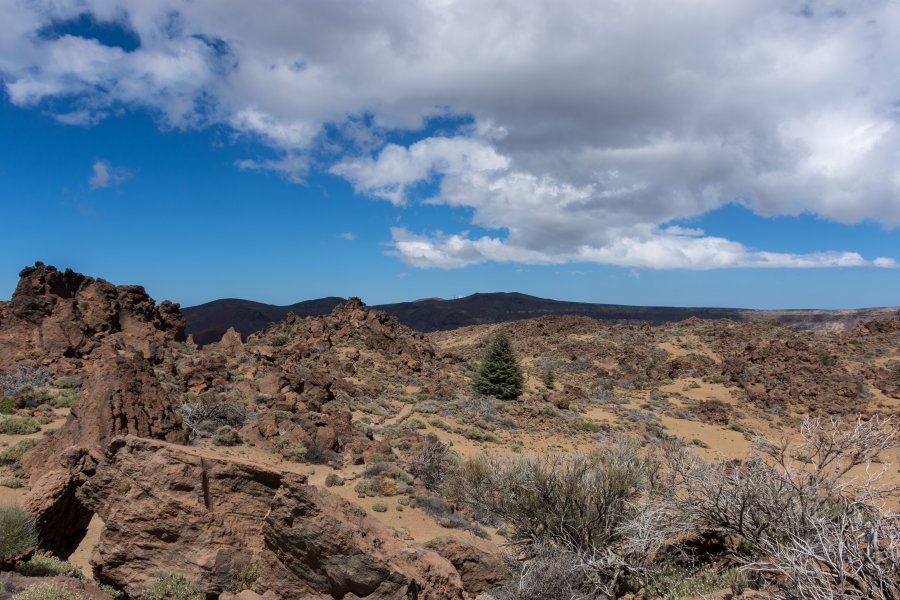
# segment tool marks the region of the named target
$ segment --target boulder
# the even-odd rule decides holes
[[[307,485],[305,476],[281,471],[264,465],[222,457],[196,448],[130,436],[113,440],[95,474],[76,491],[81,503],[102,518],[104,526],[91,560],[97,580],[114,585],[135,598],[152,583],[154,573],[174,571],[197,583],[203,592],[213,597],[229,589],[232,574],[254,560],[259,566],[259,576],[253,591],[268,599],[325,599],[341,598],[447,600],[464,597],[460,577],[449,562],[429,550],[411,547],[393,537],[391,530],[360,509],[329,492]]]
[[[431,550],[451,562],[458,572],[462,581],[465,591],[472,595],[492,589],[510,578],[510,573],[500,552],[495,546],[477,539],[451,536],[441,536],[426,543],[424,547]]]

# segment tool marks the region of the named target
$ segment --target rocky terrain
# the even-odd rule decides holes
[[[667,324],[615,324],[581,316],[545,316],[501,325],[486,324],[424,334],[403,325],[398,318],[351,298],[323,316],[290,315],[243,339],[234,328],[201,349],[186,334],[178,305],[154,302],[139,286],[121,286],[39,264],[25,269],[12,299],[0,306],[0,504],[15,502],[34,516],[40,539],[38,552],[3,558],[0,600],[47,577],[22,577],[49,553],[73,568],[56,579],[86,598],[443,598],[514,597],[506,581],[523,582],[518,554],[505,549],[516,540],[508,523],[484,513],[453,490],[448,473],[478,456],[521,457],[602,450],[613,440],[629,438],[650,453],[656,447],[683,450],[713,463],[747,457],[755,440],[796,436],[806,418],[892,417],[900,407],[900,319],[865,320],[844,331],[813,333],[774,321],[691,318]],[[474,395],[471,383],[489,337],[504,326],[525,372],[525,392],[515,402]],[[897,447],[887,447],[878,456],[887,486],[900,482]],[[616,597],[692,597],[652,591],[664,588],[630,583]],[[190,586],[196,596],[152,595],[169,584]],[[728,574],[727,560],[719,555],[715,567]],[[772,581],[755,582],[761,595]]]

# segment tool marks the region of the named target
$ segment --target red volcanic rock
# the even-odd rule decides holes
[[[257,559],[260,573],[253,591],[275,599],[385,598],[462,599],[461,579],[451,564],[432,552],[411,547],[395,539],[389,529],[357,507],[324,490],[306,485],[306,477],[250,462],[226,459],[202,450],[128,436],[114,440],[95,473],[76,493],[85,506],[101,516],[105,525],[91,560],[99,581],[113,584],[135,598],[151,583],[155,572],[173,572],[185,575],[209,595],[219,595],[231,585],[231,574]]]
[[[483,541],[470,538],[464,538],[449,536],[442,536],[427,542],[424,546],[451,562],[459,573],[465,589],[469,594],[477,594],[491,589],[510,578],[510,573],[498,548]]]
[[[85,377],[81,400],[74,405],[65,425],[25,455],[21,461],[26,470],[33,475],[55,467],[55,458],[72,446],[83,448],[99,457],[108,443],[116,436],[133,435],[182,443],[188,442],[188,434],[174,406],[173,399],[154,376],[151,365],[138,353],[124,356],[115,353],[102,356],[91,362],[89,372]]]
[[[38,263],[20,271],[20,280],[9,303],[0,303],[0,370],[10,369],[19,356],[47,363],[63,358],[72,359],[85,356],[104,343],[139,349],[148,358],[170,340],[184,340],[184,319],[177,305],[167,301],[157,305],[140,286],[119,286],[68,270],[60,271],[53,267]]]

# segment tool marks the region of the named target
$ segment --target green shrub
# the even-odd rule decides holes
[[[694,445],[701,448],[708,449],[710,448],[709,444],[698,438],[695,438],[690,442]]]
[[[119,600],[125,595],[122,591],[117,589],[110,585],[106,584],[100,584],[98,588],[112,600]]]
[[[372,509],[373,511],[382,513],[387,511],[389,507],[385,504],[380,502],[378,502],[372,505]]]
[[[212,437],[212,444],[219,446],[234,446],[242,444],[243,440],[237,431],[228,426],[224,426],[215,431]]]
[[[16,413],[16,402],[13,398],[7,397],[2,397],[0,400],[0,414],[6,415],[10,415]]]
[[[12,597],[12,600],[86,600],[84,596],[76,592],[59,587],[47,584],[38,584],[29,587]]]
[[[83,580],[85,578],[81,569],[70,563],[59,559],[53,556],[44,554],[35,554],[32,558],[23,565],[21,569],[22,575],[37,577],[46,577],[61,576],[72,577]]]
[[[288,343],[290,337],[286,334],[277,334],[272,336],[269,340],[270,345],[277,347],[283,346]]]
[[[235,593],[251,589],[259,578],[259,567],[258,562],[252,561],[241,568],[231,572],[231,591]]]
[[[201,593],[185,576],[171,573],[160,574],[157,579],[142,595],[142,600],[205,600],[205,594]]]
[[[308,453],[308,449],[303,445],[299,445],[290,448],[283,453],[284,457],[291,461],[298,462],[303,462],[306,458]]]
[[[21,488],[24,484],[21,478],[16,476],[8,476],[6,477],[0,477],[0,487],[5,487],[15,489]]]
[[[39,443],[39,440],[35,438],[26,438],[0,451],[0,464],[13,464],[19,461],[24,454]]]
[[[594,433],[601,431],[600,425],[591,421],[583,420],[585,421],[581,421],[579,426],[581,430],[589,432]]]
[[[41,428],[37,419],[30,416],[23,416],[11,415],[0,418],[0,434],[13,435],[29,435],[40,432]]]
[[[80,398],[80,392],[77,390],[69,390],[56,396],[53,400],[53,405],[57,408],[71,408]]]
[[[30,417],[8,416],[0,420],[0,434],[15,435],[26,435],[36,433],[40,430],[40,426],[36,420]]]
[[[353,490],[360,496],[374,496],[375,494],[374,487],[371,480],[367,479],[360,479],[354,486]]]
[[[387,454],[375,452],[371,456],[368,462],[373,464],[376,463],[384,462],[386,463],[395,461],[397,457],[394,454],[390,453]]]
[[[661,570],[652,576],[647,586],[648,596],[653,597],[661,597],[667,600],[676,600],[708,594],[728,588],[732,580],[731,571],[721,574],[711,571],[696,573],[672,567]]]
[[[293,413],[288,411],[280,410],[276,410],[275,413],[275,417],[276,423],[280,423],[283,421],[290,421],[293,417]]]
[[[38,543],[35,518],[29,512],[14,505],[0,505],[0,558],[11,558],[33,549]]]
[[[404,496],[398,496],[397,501],[398,505],[405,506],[409,506],[410,502],[410,500],[409,496],[402,495]]]

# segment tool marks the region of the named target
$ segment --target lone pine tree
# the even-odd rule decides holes
[[[513,351],[508,335],[505,331],[501,331],[492,338],[479,370],[474,379],[474,388],[477,393],[493,396],[502,400],[515,400],[523,391],[524,377],[518,363],[517,357]]]

